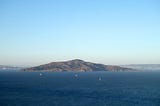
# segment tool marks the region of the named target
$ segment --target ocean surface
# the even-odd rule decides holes
[[[0,71],[0,106],[160,106],[160,72],[77,72],[79,73],[71,72],[31,72],[8,72]]]

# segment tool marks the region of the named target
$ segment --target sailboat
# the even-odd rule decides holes
[[[75,77],[78,77],[78,74],[75,74]]]

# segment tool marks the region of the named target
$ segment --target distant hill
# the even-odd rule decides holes
[[[11,66],[0,65],[0,70],[17,70],[21,69],[21,67],[17,67]]]
[[[29,68],[23,69],[23,71],[47,71],[54,72],[73,71],[78,71],[82,72],[89,71],[133,71],[133,69],[132,68],[128,68],[117,66],[107,65],[94,63],[88,62],[83,61],[83,60],[76,59],[74,60],[67,61],[61,62],[51,62],[51,63],[38,66]]]
[[[122,67],[133,68],[137,70],[144,71],[160,71],[160,64],[132,64],[128,65],[121,65]]]

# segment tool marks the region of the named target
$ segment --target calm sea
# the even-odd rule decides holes
[[[71,72],[60,72],[62,73],[54,72],[41,72],[43,73],[37,72],[6,72],[0,71],[0,106],[160,106],[160,72],[81,72],[77,73]]]

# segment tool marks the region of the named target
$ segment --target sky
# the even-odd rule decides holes
[[[108,64],[160,64],[160,0],[0,0],[0,64],[3,65],[26,66],[31,66],[38,65],[55,61],[59,61],[77,59],[81,59],[87,61]]]

